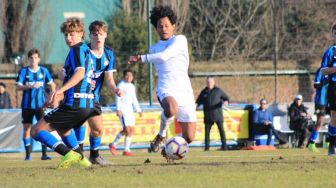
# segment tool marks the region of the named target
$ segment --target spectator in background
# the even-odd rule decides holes
[[[271,141],[273,134],[275,137],[275,138],[279,140],[279,144],[281,145],[285,145],[286,144],[286,140],[281,137],[278,131],[274,128],[273,123],[273,117],[271,113],[267,108],[268,108],[268,104],[266,99],[261,99],[260,102],[260,107],[254,111],[253,116],[253,128],[254,134],[259,134],[257,135],[266,134],[268,135],[267,140],[267,145],[271,145]]]
[[[301,148],[305,148],[307,142],[310,135],[310,131],[309,130],[312,125],[312,121],[310,116],[307,111],[308,108],[304,106],[303,102],[303,98],[302,95],[296,95],[293,102],[288,109],[288,113],[290,120],[290,129],[294,131],[296,136],[298,139],[298,147]]]
[[[226,139],[225,133],[223,125],[223,112],[222,105],[228,105],[229,101],[229,98],[219,87],[215,86],[215,82],[214,78],[210,77],[206,77],[206,85],[207,85],[201,92],[196,101],[197,105],[197,107],[201,105],[203,105],[204,118],[205,130],[205,151],[209,150],[210,135],[210,131],[213,124],[216,123],[220,134],[222,144],[220,150],[227,150]]]
[[[12,108],[10,97],[9,93],[6,90],[6,85],[4,83],[0,82],[0,109],[8,109]]]

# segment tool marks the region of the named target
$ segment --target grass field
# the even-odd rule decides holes
[[[336,175],[336,158],[327,156],[325,148],[319,153],[312,153],[306,150],[294,149],[282,149],[274,151],[248,151],[244,150],[228,151],[216,151],[204,152],[199,148],[193,148],[188,154],[186,158],[173,164],[167,164],[160,155],[138,150],[135,157],[111,156],[108,151],[102,151],[101,153],[105,158],[114,163],[111,167],[100,167],[96,166],[86,169],[73,168],[62,170],[54,169],[60,158],[56,153],[50,153],[54,160],[49,161],[39,161],[40,153],[33,153],[33,161],[23,162],[24,153],[4,153],[0,154],[0,187],[98,187],[135,187],[139,188],[144,187],[219,187],[288,187],[331,187],[336,185],[335,179]],[[144,163],[145,159],[150,159],[150,163]]]

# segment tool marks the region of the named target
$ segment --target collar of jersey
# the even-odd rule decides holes
[[[34,73],[38,72],[40,68],[40,66],[38,66],[38,67],[35,71],[33,70],[29,67],[28,66],[29,71],[33,72]]]

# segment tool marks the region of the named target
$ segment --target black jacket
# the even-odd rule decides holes
[[[295,102],[293,102],[288,109],[288,113],[290,120],[290,129],[294,130],[301,129],[305,126],[306,118],[303,116],[301,116],[301,112],[302,114],[303,112],[307,114],[307,107],[304,106],[304,104],[302,104],[299,106],[296,105]]]
[[[197,105],[197,107],[203,104],[204,119],[204,123],[209,122],[223,121],[223,111],[222,107],[223,101],[229,101],[229,98],[224,91],[223,91],[219,88],[215,86],[213,89],[209,90],[207,87],[202,90],[196,101]]]

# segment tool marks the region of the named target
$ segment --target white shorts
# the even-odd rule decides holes
[[[178,105],[178,109],[176,114],[176,118],[178,122],[195,122],[197,121],[196,114],[196,107],[194,97],[192,93],[193,92],[176,92],[170,91],[164,90],[166,91],[158,91],[157,94],[159,100],[161,101],[168,96],[169,96],[173,97],[176,101]]]
[[[131,127],[135,126],[135,118],[134,113],[127,113],[129,114],[124,114],[119,118],[123,128],[126,128],[126,126],[130,126]]]

